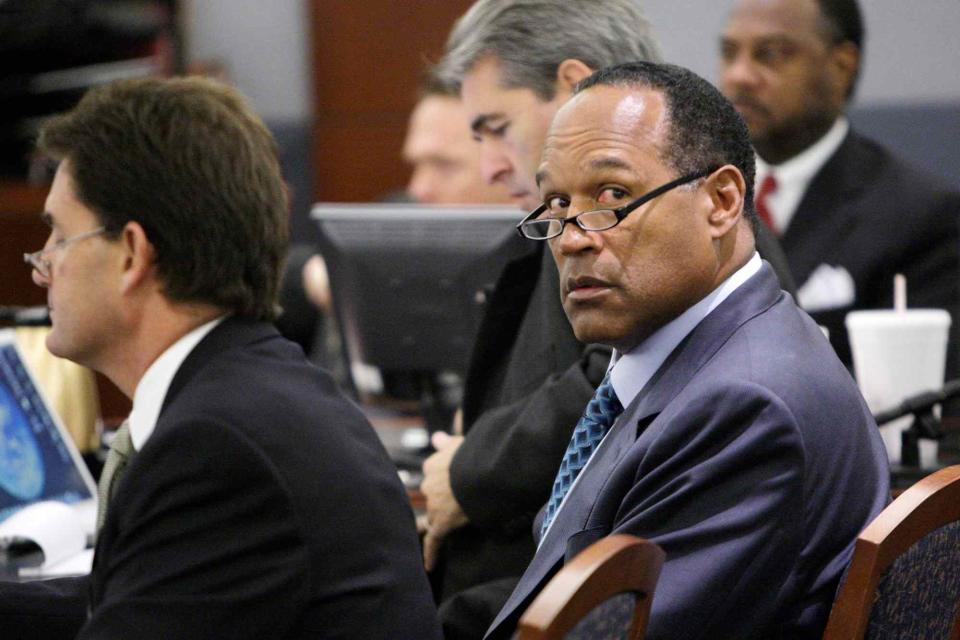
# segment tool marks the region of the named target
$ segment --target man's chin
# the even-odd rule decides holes
[[[598,322],[596,317],[587,317],[587,313],[581,311],[571,317],[571,313],[567,313],[574,334],[579,342],[586,344],[610,344],[613,337],[608,327],[602,323]]]
[[[55,328],[52,328],[45,338],[45,344],[48,351],[53,355],[62,358],[66,356],[63,353],[57,333]]]
[[[63,339],[62,332],[59,332],[55,324],[45,338],[45,344],[48,351],[53,355],[57,357],[77,362],[75,353]]]

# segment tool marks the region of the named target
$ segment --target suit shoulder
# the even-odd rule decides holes
[[[899,189],[903,197],[946,197],[960,203],[960,191],[939,176],[935,175],[902,157],[894,151],[873,139],[851,131],[851,157],[855,159],[862,175],[876,184],[891,184]]]

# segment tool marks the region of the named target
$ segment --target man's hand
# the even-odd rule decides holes
[[[314,255],[305,262],[301,275],[304,292],[309,301],[325,313],[329,314],[332,310],[332,300],[328,273],[324,261],[320,255]]]
[[[449,469],[454,454],[463,441],[463,436],[454,436],[441,432],[436,432],[430,441],[437,451],[425,460],[423,467],[424,476],[420,488],[426,499],[426,531],[423,541],[424,564],[427,571],[432,571],[435,565],[440,544],[449,532],[466,524],[468,519],[453,494],[450,482]]]

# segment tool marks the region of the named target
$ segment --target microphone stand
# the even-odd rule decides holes
[[[901,466],[915,468],[920,468],[919,439],[940,440],[944,435],[941,421],[933,412],[934,407],[960,394],[960,379],[947,382],[941,390],[923,392],[910,397],[901,402],[897,407],[878,413],[874,416],[877,424],[881,425],[904,416],[913,415],[913,421],[910,427],[901,433]]]

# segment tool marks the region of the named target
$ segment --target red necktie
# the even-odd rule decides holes
[[[755,197],[755,207],[758,217],[776,234],[777,230],[766,202],[767,196],[777,191],[777,183],[773,174],[769,173],[763,180]]]

